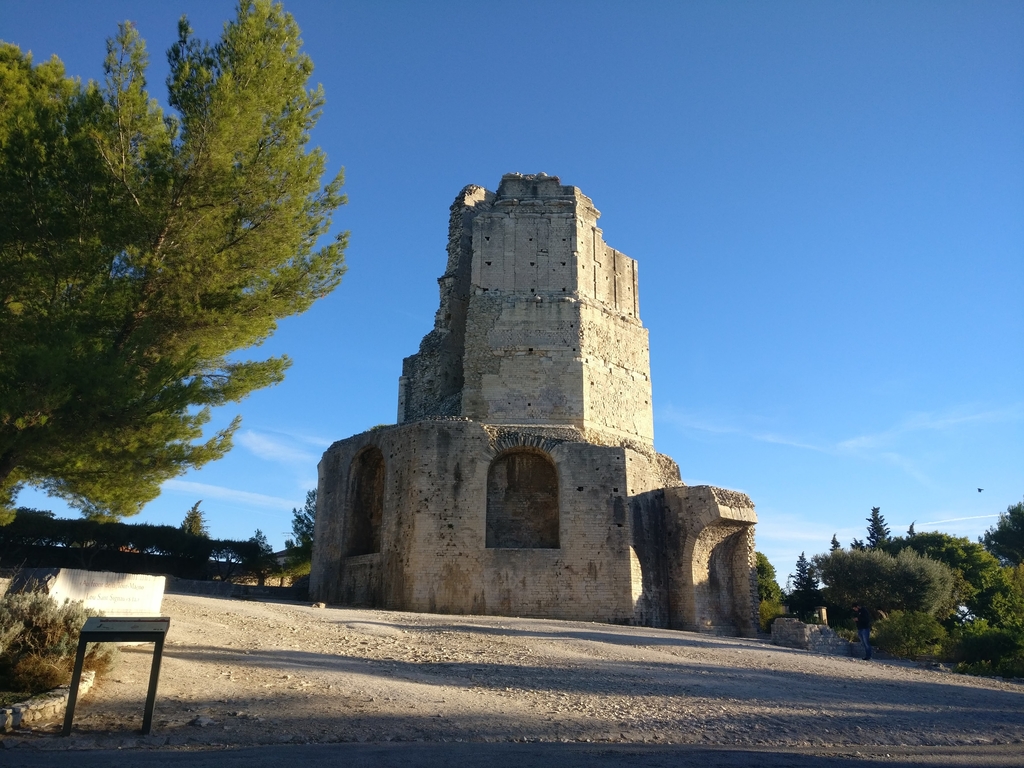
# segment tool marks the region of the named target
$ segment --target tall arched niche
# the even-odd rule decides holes
[[[559,508],[558,477],[555,465],[545,453],[534,449],[522,448],[507,451],[497,456],[489,465],[487,483],[486,544],[487,548],[559,548]]]
[[[376,446],[368,446],[354,457],[351,468],[351,502],[345,552],[346,556],[355,556],[381,552],[381,527],[384,503],[385,469],[384,457]]]

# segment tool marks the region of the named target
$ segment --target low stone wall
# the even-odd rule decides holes
[[[831,629],[824,625],[809,625],[793,618],[776,618],[772,624],[771,642],[777,645],[805,650],[827,655],[848,656],[856,656],[856,645],[840,637]]]
[[[37,722],[59,720],[64,717],[69,696],[69,686],[62,686],[52,691],[35,697],[30,700],[0,709],[0,731],[5,732]],[[95,671],[82,672],[78,695],[80,699],[92,688],[95,677]]]
[[[164,592],[172,594],[186,594],[214,597],[249,599],[268,599],[305,601],[308,596],[308,589],[301,587],[283,587],[236,584],[224,581],[206,581],[181,579],[168,576]]]

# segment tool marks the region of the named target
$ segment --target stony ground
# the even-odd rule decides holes
[[[493,617],[456,617],[167,595],[163,611],[173,619],[164,657],[152,737],[137,737],[148,678],[151,645],[122,649],[118,667],[79,702],[72,739],[54,736],[56,724],[27,735],[35,747],[50,748],[244,745],[297,742],[369,741],[578,741],[667,744],[836,747],[1005,745],[1024,744],[1024,684],[973,678],[899,662],[866,662],[774,647],[762,641],[586,623]]]

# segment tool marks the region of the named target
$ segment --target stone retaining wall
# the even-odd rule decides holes
[[[840,637],[830,628],[824,625],[809,625],[793,618],[778,618],[772,623],[771,640],[773,644],[810,651],[826,655],[855,656],[857,648],[855,644]]]
[[[164,592],[172,594],[195,595],[247,599],[307,600],[308,590],[302,587],[283,587],[236,584],[224,581],[212,581],[190,580],[168,576]]]
[[[4,732],[37,722],[59,720],[64,717],[69,696],[69,686],[62,686],[54,690],[17,704],[0,709],[0,731]],[[90,690],[95,678],[95,671],[82,672],[78,694],[80,698]]]

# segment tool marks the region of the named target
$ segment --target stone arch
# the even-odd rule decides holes
[[[527,448],[519,448],[503,452],[493,459],[487,472],[486,548],[559,548],[559,485],[556,467],[548,455],[538,450]]]
[[[731,633],[747,629],[748,622],[744,614],[744,601],[749,602],[749,590],[742,588],[750,575],[746,573],[747,549],[746,528],[728,525],[717,525],[706,528],[698,535],[694,550],[695,602],[697,626],[699,631],[726,632]]]
[[[351,466],[351,488],[349,522],[346,539],[345,556],[355,556],[381,552],[381,525],[383,514],[385,478],[385,464],[383,455],[377,447],[370,446],[359,452],[353,459]]]

